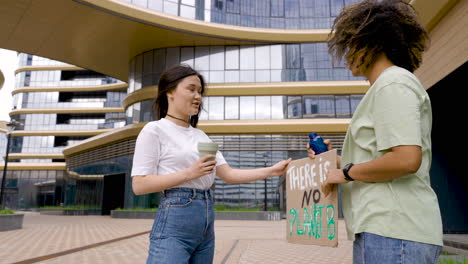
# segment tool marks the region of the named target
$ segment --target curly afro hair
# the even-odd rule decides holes
[[[366,0],[350,5],[342,10],[335,20],[329,37],[328,48],[334,62],[341,61],[343,57],[347,59],[363,72],[371,66],[383,52],[393,64],[413,72],[420,66],[422,59],[422,53],[425,51],[429,37],[428,33],[420,23],[413,7],[409,4],[403,1],[395,0]]]

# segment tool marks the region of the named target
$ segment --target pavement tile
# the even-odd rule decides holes
[[[11,231],[0,232],[0,264],[11,263],[98,243],[143,232],[148,232],[151,228],[153,220],[149,219],[114,219],[108,216],[63,216],[41,215],[39,213],[27,212],[24,219],[23,229]],[[340,219],[338,236],[340,245],[336,248],[291,244],[286,242],[286,221],[241,221],[219,220],[215,222],[216,242],[214,264],[255,263],[285,263],[289,264],[298,263],[325,263],[329,264],[340,263],[352,264],[352,242],[346,240],[345,235],[344,222]],[[148,233],[41,261],[35,263],[60,264],[64,263],[71,264],[132,264],[145,263],[149,244]]]

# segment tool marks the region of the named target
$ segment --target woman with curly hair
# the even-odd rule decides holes
[[[353,263],[436,263],[443,244],[441,217],[437,197],[430,184],[432,112],[429,96],[413,73],[420,65],[429,35],[419,22],[412,6],[405,2],[393,0],[366,0],[346,7],[335,20],[329,42],[329,52],[335,60],[345,59],[354,76],[365,76],[371,85],[355,112],[349,126],[338,165],[339,169],[329,171],[323,190],[326,194],[337,184],[341,184],[344,215],[349,239],[354,240],[353,249]],[[308,148],[309,156],[314,159],[315,153]]]

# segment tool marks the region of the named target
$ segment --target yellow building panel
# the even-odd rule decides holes
[[[12,136],[92,136],[97,135],[108,132],[114,130],[112,129],[100,129],[96,130],[50,130],[36,131],[20,130],[14,131],[12,132]]]
[[[73,65],[39,65],[37,66],[33,65],[35,66],[27,66],[19,67],[19,68],[15,70],[15,75],[21,72],[30,71],[44,71],[63,70],[87,70]]]
[[[12,162],[8,162],[8,170],[16,171],[27,170],[33,171],[38,170],[66,170],[66,163],[64,162],[38,163],[26,163]],[[0,170],[3,170],[4,166],[4,162],[0,163]]]
[[[126,111],[122,108],[118,107],[105,107],[103,108],[46,108],[42,109],[38,108],[33,109],[33,108],[20,109],[14,110],[9,113],[10,116],[22,114],[26,114],[49,113],[123,113]]]
[[[283,120],[241,120],[199,121],[198,128],[209,134],[305,134],[311,131],[322,133],[345,133],[351,119],[287,119]],[[73,146],[65,148],[63,152],[66,157],[85,151],[93,149],[127,139],[137,137],[142,128],[147,123],[137,123],[121,128],[115,129],[106,133],[87,139]]]
[[[34,92],[54,92],[58,91],[65,92],[73,92],[78,91],[82,92],[87,91],[109,91],[120,90],[125,91],[128,87],[127,83],[117,83],[113,84],[108,84],[96,86],[60,86],[38,87],[22,87],[12,90],[12,96],[19,93]]]

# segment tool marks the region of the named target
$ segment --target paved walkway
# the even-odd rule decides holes
[[[107,216],[63,216],[43,215],[33,212],[29,212],[25,214],[23,228],[19,230],[0,232],[0,263],[7,263],[100,264],[123,264],[127,263],[132,264],[145,263],[149,243],[148,234],[153,221],[144,219],[114,219]],[[246,263],[331,263],[352,263],[352,243],[345,238],[344,222],[339,221],[339,247],[335,248],[290,244],[285,241],[286,229],[286,221],[237,221],[219,220],[215,222],[216,237],[215,263],[223,264]],[[50,258],[38,258],[42,256],[49,256]]]
[[[36,212],[26,212],[22,229],[12,231],[0,232],[0,264],[20,263],[81,264],[127,264],[145,263],[149,243],[148,236],[153,220],[145,219],[114,219],[109,216],[65,216],[41,215]],[[352,264],[352,243],[346,240],[344,223],[341,219],[338,224],[338,232],[339,246],[336,248],[291,244],[285,240],[286,230],[286,221],[238,221],[216,220],[215,227],[217,237],[214,263],[218,264],[283,263],[291,264],[296,263],[326,263],[330,264],[341,263]],[[459,251],[455,254],[467,255],[468,243],[468,235],[444,235],[445,241]]]

